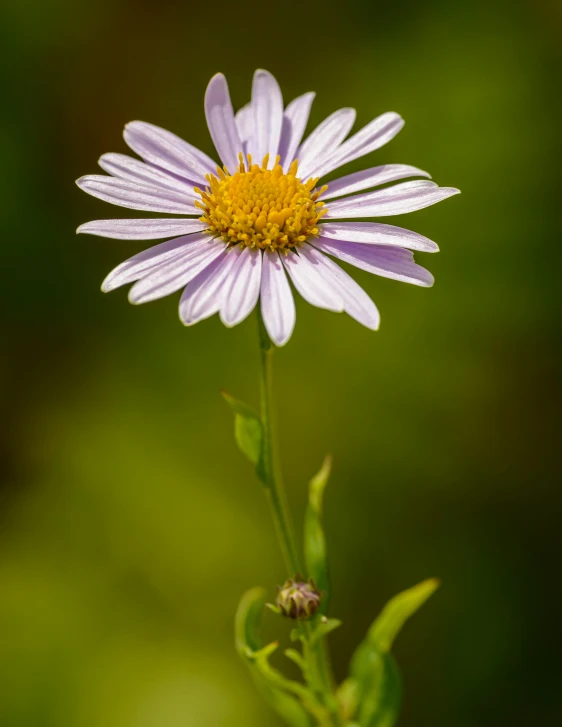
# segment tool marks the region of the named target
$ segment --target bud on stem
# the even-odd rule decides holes
[[[276,602],[281,614],[293,620],[303,621],[308,619],[316,613],[321,603],[322,595],[318,590],[312,578],[307,582],[303,580],[302,576],[297,575],[294,579],[287,580],[283,586],[279,589]]]

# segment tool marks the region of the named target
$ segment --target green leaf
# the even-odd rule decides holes
[[[238,446],[241,451],[254,465],[261,478],[262,468],[261,464],[263,440],[263,429],[261,421],[258,415],[250,406],[234,398],[229,393],[222,391],[222,395],[233,411],[235,416],[235,439]]]
[[[284,653],[286,657],[296,664],[303,674],[306,675],[308,668],[307,662],[306,661],[300,652],[295,649],[289,648],[285,649]]]
[[[254,682],[268,703],[290,727],[311,727],[312,722],[301,701],[315,698],[308,693],[305,686],[288,680],[279,672],[269,665],[268,658],[277,647],[277,642],[262,648],[259,630],[266,600],[266,590],[261,588],[253,588],[244,595],[238,608],[235,619],[235,639],[237,651],[249,667]],[[311,705],[315,710],[314,700]]]
[[[245,657],[260,650],[262,646],[261,640],[259,634],[263,612],[266,601],[266,590],[260,587],[255,587],[246,592],[241,600],[235,616],[235,642],[238,653],[243,657]]]
[[[355,714],[357,706],[357,684],[355,680],[348,676],[338,687],[336,693],[336,698],[339,705],[341,715],[344,722],[349,727],[348,722]]]
[[[304,547],[305,551],[305,561],[308,574],[313,578],[319,591],[324,593],[319,613],[326,613],[328,603],[329,581],[326,548],[326,542],[321,520],[322,516],[322,510],[323,494],[331,472],[332,458],[327,455],[319,472],[309,483],[309,501],[305,517]]]
[[[342,625],[341,621],[335,618],[329,619],[325,617],[322,617],[314,628],[309,640],[310,644],[312,645],[322,638],[326,636]]]
[[[372,688],[364,693],[359,707],[359,724],[363,727],[393,727],[397,721],[402,699],[402,681],[398,667],[391,653],[379,653],[372,651],[373,659],[371,663],[372,673]]]
[[[370,628],[365,639],[356,650],[352,658],[351,667],[351,680],[357,696],[357,716],[360,727],[393,727],[398,717],[402,693],[401,677],[396,663],[390,652],[395,639],[406,621],[419,609],[438,587],[439,583],[436,579],[429,579],[399,594],[390,600]]]
[[[400,593],[390,600],[372,625],[367,636],[369,642],[379,650],[386,653],[391,649],[393,642],[405,623],[429,598],[439,586],[439,581],[435,579],[428,579],[415,586]]]

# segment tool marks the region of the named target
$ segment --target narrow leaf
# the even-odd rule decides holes
[[[324,593],[319,612],[326,613],[328,604],[329,580],[325,537],[322,525],[322,512],[323,494],[331,472],[332,458],[327,455],[319,472],[309,483],[309,500],[305,518],[305,529],[304,538],[305,560],[308,574],[313,578],[319,591]]]
[[[263,439],[263,430],[261,421],[258,415],[250,406],[234,398],[229,393],[222,391],[222,395],[233,411],[235,416],[235,439],[239,448],[255,466],[258,473],[261,471],[261,462]]]
[[[295,649],[289,648],[284,651],[285,656],[298,666],[302,673],[305,674],[308,669],[307,663],[301,653]]]
[[[235,640],[237,651],[241,656],[246,657],[251,653],[258,652],[262,647],[259,631],[261,624],[263,611],[266,601],[266,590],[260,587],[255,587],[246,592],[242,598],[236,613],[235,620]]]
[[[387,652],[391,649],[393,642],[405,623],[429,598],[435,592],[440,582],[436,579],[428,579],[415,586],[400,593],[390,600],[372,625],[367,636],[369,643],[382,652]]]
[[[291,727],[311,727],[312,723],[298,693],[299,688],[306,689],[303,685],[286,680],[281,674],[269,666],[267,659],[277,647],[276,642],[263,648],[259,634],[259,630],[266,600],[266,590],[261,588],[253,588],[244,595],[238,608],[235,619],[235,639],[237,651],[249,667],[254,682],[274,711]]]
[[[329,619],[324,617],[320,619],[315,627],[313,632],[310,637],[310,643],[311,645],[320,639],[324,637],[342,625],[341,621],[335,618]]]
[[[409,617],[413,615],[433,593],[440,583],[435,579],[429,579],[399,594],[390,600],[370,628],[365,639],[356,650],[352,658],[351,667],[351,677],[357,689],[357,717],[360,727],[392,727],[397,719],[401,700],[402,690],[400,673],[390,651],[396,637]]]
[[[378,654],[377,677],[374,681],[373,688],[365,694],[361,703],[359,714],[359,722],[362,727],[393,727],[397,721],[402,699],[402,681],[398,667],[392,655],[388,653]]]
[[[347,726],[348,720],[352,719],[356,711],[357,705],[358,688],[356,680],[348,676],[338,687],[336,693],[336,697],[339,705],[342,718]]]

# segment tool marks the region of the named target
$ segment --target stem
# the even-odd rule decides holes
[[[264,439],[263,446],[263,463],[266,495],[270,504],[276,529],[287,568],[289,577],[293,577],[302,570],[285,492],[276,444],[273,408],[272,379],[272,365],[273,349],[263,322],[261,312],[258,307],[258,315],[261,361],[260,378],[260,405]]]
[[[304,573],[297,547],[285,492],[278,452],[273,409],[272,370],[273,347],[266,330],[261,313],[258,307],[258,319],[261,360],[260,377],[260,408],[263,431],[263,471],[266,495],[270,504],[276,529],[285,561],[290,577]],[[331,667],[328,654],[323,639],[316,640],[313,645],[311,639],[312,631],[311,624],[307,623],[303,625],[303,643],[306,655],[314,675],[313,680],[322,699],[336,727],[343,725],[334,693],[334,687]]]

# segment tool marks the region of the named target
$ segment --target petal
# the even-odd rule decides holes
[[[151,270],[130,289],[129,296],[129,301],[134,304],[144,303],[164,297],[182,288],[199,274],[214,260],[224,252],[224,243],[210,239],[208,236],[203,244],[195,246],[178,257],[168,261]]]
[[[296,289],[307,302],[315,306],[336,312],[340,312],[344,310],[343,300],[330,283],[322,276],[314,259],[309,252],[312,248],[306,245],[299,249],[299,254],[290,252],[282,257],[282,261]]]
[[[248,103],[237,112],[235,118],[236,127],[243,146],[254,135],[254,112],[251,103]]]
[[[134,121],[126,124],[123,136],[128,146],[146,161],[184,178],[202,184],[206,184],[205,175],[216,171],[216,165],[214,161],[201,151],[174,134],[164,129],[149,123],[140,121]]]
[[[329,183],[327,191],[321,195],[321,199],[325,200],[339,197],[380,185],[400,180],[409,177],[418,176],[431,177],[427,172],[408,165],[395,165],[389,164],[371,168],[339,178]]]
[[[293,100],[286,108],[284,112],[282,129],[278,152],[281,158],[280,162],[286,172],[291,164],[296,157],[297,150],[304,134],[309,117],[311,106],[316,94],[311,91]]]
[[[269,168],[273,167],[278,150],[283,120],[283,101],[281,91],[275,78],[269,72],[259,69],[254,74],[251,103],[254,115],[254,132],[248,143],[248,150],[254,161],[260,165],[265,155],[269,153]]]
[[[262,263],[262,250],[246,247],[236,261],[230,273],[230,279],[228,285],[225,289],[223,301],[221,305],[220,317],[224,324],[229,327],[236,325],[245,319],[255,307],[259,296],[260,290]]]
[[[328,211],[324,218],[374,217],[395,215],[402,214],[418,210],[434,204],[459,193],[458,189],[453,188],[439,187],[434,183],[426,180],[407,182],[383,189],[334,201],[328,205]]]
[[[324,252],[339,258],[352,265],[377,275],[429,288],[434,282],[433,276],[425,269],[414,262],[413,253],[406,249],[384,245],[367,245],[359,243],[330,240],[318,238],[312,242],[316,248]]]
[[[327,155],[331,155],[347,135],[353,126],[357,112],[351,108],[343,108],[333,113],[318,126],[308,137],[300,147],[297,154],[299,161],[300,176],[307,179],[313,176],[313,172]]]
[[[188,284],[180,300],[179,315],[185,325],[192,325],[208,317],[219,311],[224,295],[224,289],[230,278],[232,268],[241,254],[240,248],[236,247],[229,250],[225,248],[222,254]]]
[[[278,253],[263,252],[261,288],[261,311],[266,329],[272,341],[278,346],[282,346],[289,340],[294,328],[296,316],[294,300],[285,272]]]
[[[116,205],[132,209],[175,214],[194,215],[201,214],[195,207],[185,202],[184,197],[176,192],[137,184],[109,176],[99,175],[87,175],[77,180],[76,184],[84,191],[93,196]]]
[[[174,235],[186,235],[204,230],[208,225],[195,219],[188,219],[174,218],[172,219],[120,219],[98,220],[85,223],[77,229],[77,233],[89,234],[109,238],[127,240],[146,240],[170,237]]]
[[[193,186],[188,180],[129,156],[116,153],[108,153],[99,158],[99,164],[103,170],[115,177],[144,185],[172,190],[186,196],[190,201],[200,197],[194,191]]]
[[[315,176],[323,176],[343,165],[367,154],[383,146],[398,134],[404,125],[403,119],[397,114],[393,112],[388,112],[376,118],[347,140],[327,159],[319,159],[319,162],[311,172]]]
[[[206,245],[210,239],[209,234],[193,234],[172,239],[149,248],[128,259],[111,271],[102,283],[102,292],[109,292],[123,285],[137,280],[150,271],[172,260],[176,260],[190,250],[200,249]]]
[[[341,297],[343,304],[343,310],[349,315],[363,325],[372,330],[377,330],[380,323],[380,315],[374,303],[364,290],[339,266],[325,255],[306,243],[301,249],[301,255],[305,255],[316,267],[317,271],[325,280],[335,294]]]
[[[368,244],[392,245],[427,252],[438,252],[439,248],[436,243],[421,235],[407,229],[382,223],[366,222],[331,222],[320,225],[320,236],[324,238]]]
[[[215,147],[223,163],[232,174],[239,166],[238,155],[243,150],[241,141],[237,130],[228,88],[225,76],[220,73],[212,77],[207,88],[205,98],[205,110],[208,128]]]

